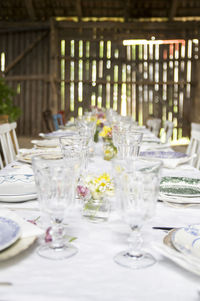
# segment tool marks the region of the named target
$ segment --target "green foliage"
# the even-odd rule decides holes
[[[9,117],[9,122],[11,122],[16,121],[19,117],[21,113],[21,112],[20,108],[14,105],[13,102],[13,98],[16,93],[15,92],[15,91],[6,84],[4,78],[0,78],[0,115],[8,115]]]

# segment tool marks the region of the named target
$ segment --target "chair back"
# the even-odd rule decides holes
[[[9,164],[10,163],[15,160],[15,155],[13,151],[13,146],[11,137],[10,132],[10,124],[6,123],[8,124],[1,124],[0,127],[0,158],[0,167],[2,168]]]
[[[164,124],[164,130],[166,135],[165,139],[165,143],[169,142],[169,140],[171,137],[173,133],[173,130],[174,126],[173,122],[166,120]]]
[[[199,169],[200,167],[200,124],[194,123],[192,123],[191,126],[191,133],[190,142],[186,151],[187,154],[191,156],[194,156],[196,153],[196,157],[193,157],[191,160],[191,165]]]
[[[153,119],[151,119],[147,120],[147,126],[150,130],[151,131],[158,137],[160,132],[161,126],[161,119],[155,118]]]
[[[56,114],[52,114],[51,110],[47,110],[43,112],[43,116],[47,130],[50,132],[57,130],[58,130],[60,125],[63,125],[63,117],[61,113]]]
[[[17,124],[18,123],[14,122],[9,124],[10,126],[10,133],[13,146],[13,150],[14,154],[15,155],[19,153],[19,145],[16,133]]]

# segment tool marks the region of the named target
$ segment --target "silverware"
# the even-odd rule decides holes
[[[5,282],[7,281],[3,282],[0,281],[0,286],[10,286],[14,285],[10,282]]]
[[[156,226],[152,227],[152,229],[161,230],[169,231],[177,228],[175,227],[163,227],[159,226]]]

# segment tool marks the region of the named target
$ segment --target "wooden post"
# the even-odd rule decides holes
[[[196,81],[196,85],[194,91],[194,97],[192,102],[191,113],[189,117],[190,117],[190,122],[200,123],[200,101],[199,103],[200,95],[200,81],[198,80]],[[195,75],[196,79],[198,79],[200,77],[200,62],[199,58],[196,62],[195,71]]]
[[[52,18],[50,21],[50,87],[51,85],[50,94],[50,108],[52,112],[52,114],[57,114],[58,110],[58,91],[56,81],[57,83],[58,75],[58,60],[57,58],[59,54],[58,45],[58,33],[56,27],[55,20]]]

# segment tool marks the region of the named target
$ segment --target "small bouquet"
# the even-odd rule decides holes
[[[104,173],[98,176],[87,176],[84,181],[84,185],[78,185],[77,188],[77,193],[79,197],[83,200],[84,204],[83,211],[83,215],[91,220],[96,221],[106,221],[108,218],[110,204],[109,206],[109,197],[113,195],[114,189],[114,184],[113,180],[108,173]]]
[[[112,127],[106,126],[105,125],[99,135],[103,138],[104,144],[103,148],[104,156],[104,160],[108,160],[108,161],[112,159],[117,153],[117,149],[114,145],[112,139]]]

